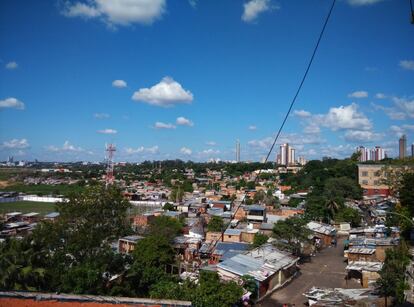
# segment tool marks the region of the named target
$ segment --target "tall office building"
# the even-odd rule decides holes
[[[399,140],[399,157],[400,159],[404,159],[406,156],[406,146],[407,142],[406,135],[402,135],[402,136]]]
[[[386,158],[386,154],[384,149],[379,146],[375,146],[375,148],[371,149],[371,150],[363,146],[360,146],[356,148],[356,152],[360,154],[358,158],[360,162],[373,161],[380,161]]]
[[[286,166],[295,164],[295,149],[292,147],[287,143],[280,145],[280,152],[277,156],[277,163],[281,165],[286,165]]]
[[[371,153],[368,149],[363,146],[360,146],[356,148],[356,152],[359,153],[359,158],[357,159],[361,162],[365,162],[371,160]]]
[[[236,142],[236,161],[239,162],[240,162],[240,142],[238,139]]]

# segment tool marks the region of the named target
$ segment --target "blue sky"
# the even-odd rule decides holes
[[[236,139],[241,139],[241,160],[260,160],[267,152],[301,78],[331,3],[327,0],[179,0],[131,0],[39,1],[5,0],[0,3],[0,154],[2,161],[12,154],[17,159],[49,161],[103,160],[105,142],[113,142],[117,145],[116,161],[135,161],[177,158],[200,161],[216,158],[233,160]],[[409,144],[414,143],[414,25],[410,25],[408,1],[385,0],[338,0],[309,75],[279,142],[290,142],[297,150],[297,154],[310,159],[324,156],[343,157],[350,155],[358,145],[383,146],[390,156],[396,156],[398,137],[405,132]]]

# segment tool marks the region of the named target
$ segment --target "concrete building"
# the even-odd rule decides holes
[[[400,159],[404,159],[406,157],[407,143],[406,135],[402,135],[402,136],[399,140],[399,157]]]
[[[389,187],[384,184],[385,175],[383,169],[384,165],[380,164],[358,164],[358,182],[362,188],[364,196],[381,195],[388,196],[390,193]]]

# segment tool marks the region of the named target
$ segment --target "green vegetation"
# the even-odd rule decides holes
[[[20,183],[11,185],[1,189],[1,191],[9,191],[20,192],[28,194],[35,194],[41,196],[52,195],[56,196],[61,195],[67,196],[72,193],[81,192],[85,188],[77,184],[73,184],[51,185],[42,184],[34,185],[27,185]]]
[[[288,250],[297,255],[299,255],[301,251],[301,244],[309,241],[308,237],[311,233],[309,229],[306,227],[307,221],[300,217],[293,217],[283,221],[279,221],[274,225],[273,230],[273,237],[279,241],[276,245],[282,249]]]
[[[217,216],[213,216],[209,222],[207,226],[208,231],[215,232],[220,232],[222,231],[224,227],[224,223],[223,218]]]
[[[253,244],[253,246],[254,248],[259,247],[264,244],[268,242],[266,241],[270,238],[267,235],[259,233],[256,233],[254,237]]]
[[[403,240],[397,248],[391,249],[386,250],[386,258],[383,266],[380,272],[380,277],[377,281],[377,286],[380,294],[385,297],[385,306],[387,306],[387,297],[391,296],[396,298],[397,303],[404,303],[404,291],[407,287],[405,280],[405,275],[406,267],[410,261],[408,248],[407,247]]]
[[[3,214],[11,212],[15,212],[15,211],[24,213],[35,212],[40,213],[38,214],[44,215],[54,211],[56,211],[56,207],[55,203],[36,202],[24,201],[18,201],[16,202],[4,203],[0,203],[0,214]]]

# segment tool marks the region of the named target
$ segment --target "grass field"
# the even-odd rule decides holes
[[[49,194],[58,195],[62,195],[66,196],[72,192],[77,192],[85,189],[76,184],[70,185],[65,184],[59,185],[49,185],[43,184],[35,185],[13,184],[15,185],[10,185],[4,188],[0,188],[0,191],[7,191],[22,192],[27,194],[46,195],[51,195]]]
[[[22,201],[17,201],[19,202],[1,203],[0,204],[0,214],[2,215],[6,213],[13,212],[15,211],[24,213],[33,212],[37,212],[41,214],[42,216],[51,212],[56,211],[55,204],[53,203],[38,202]]]

